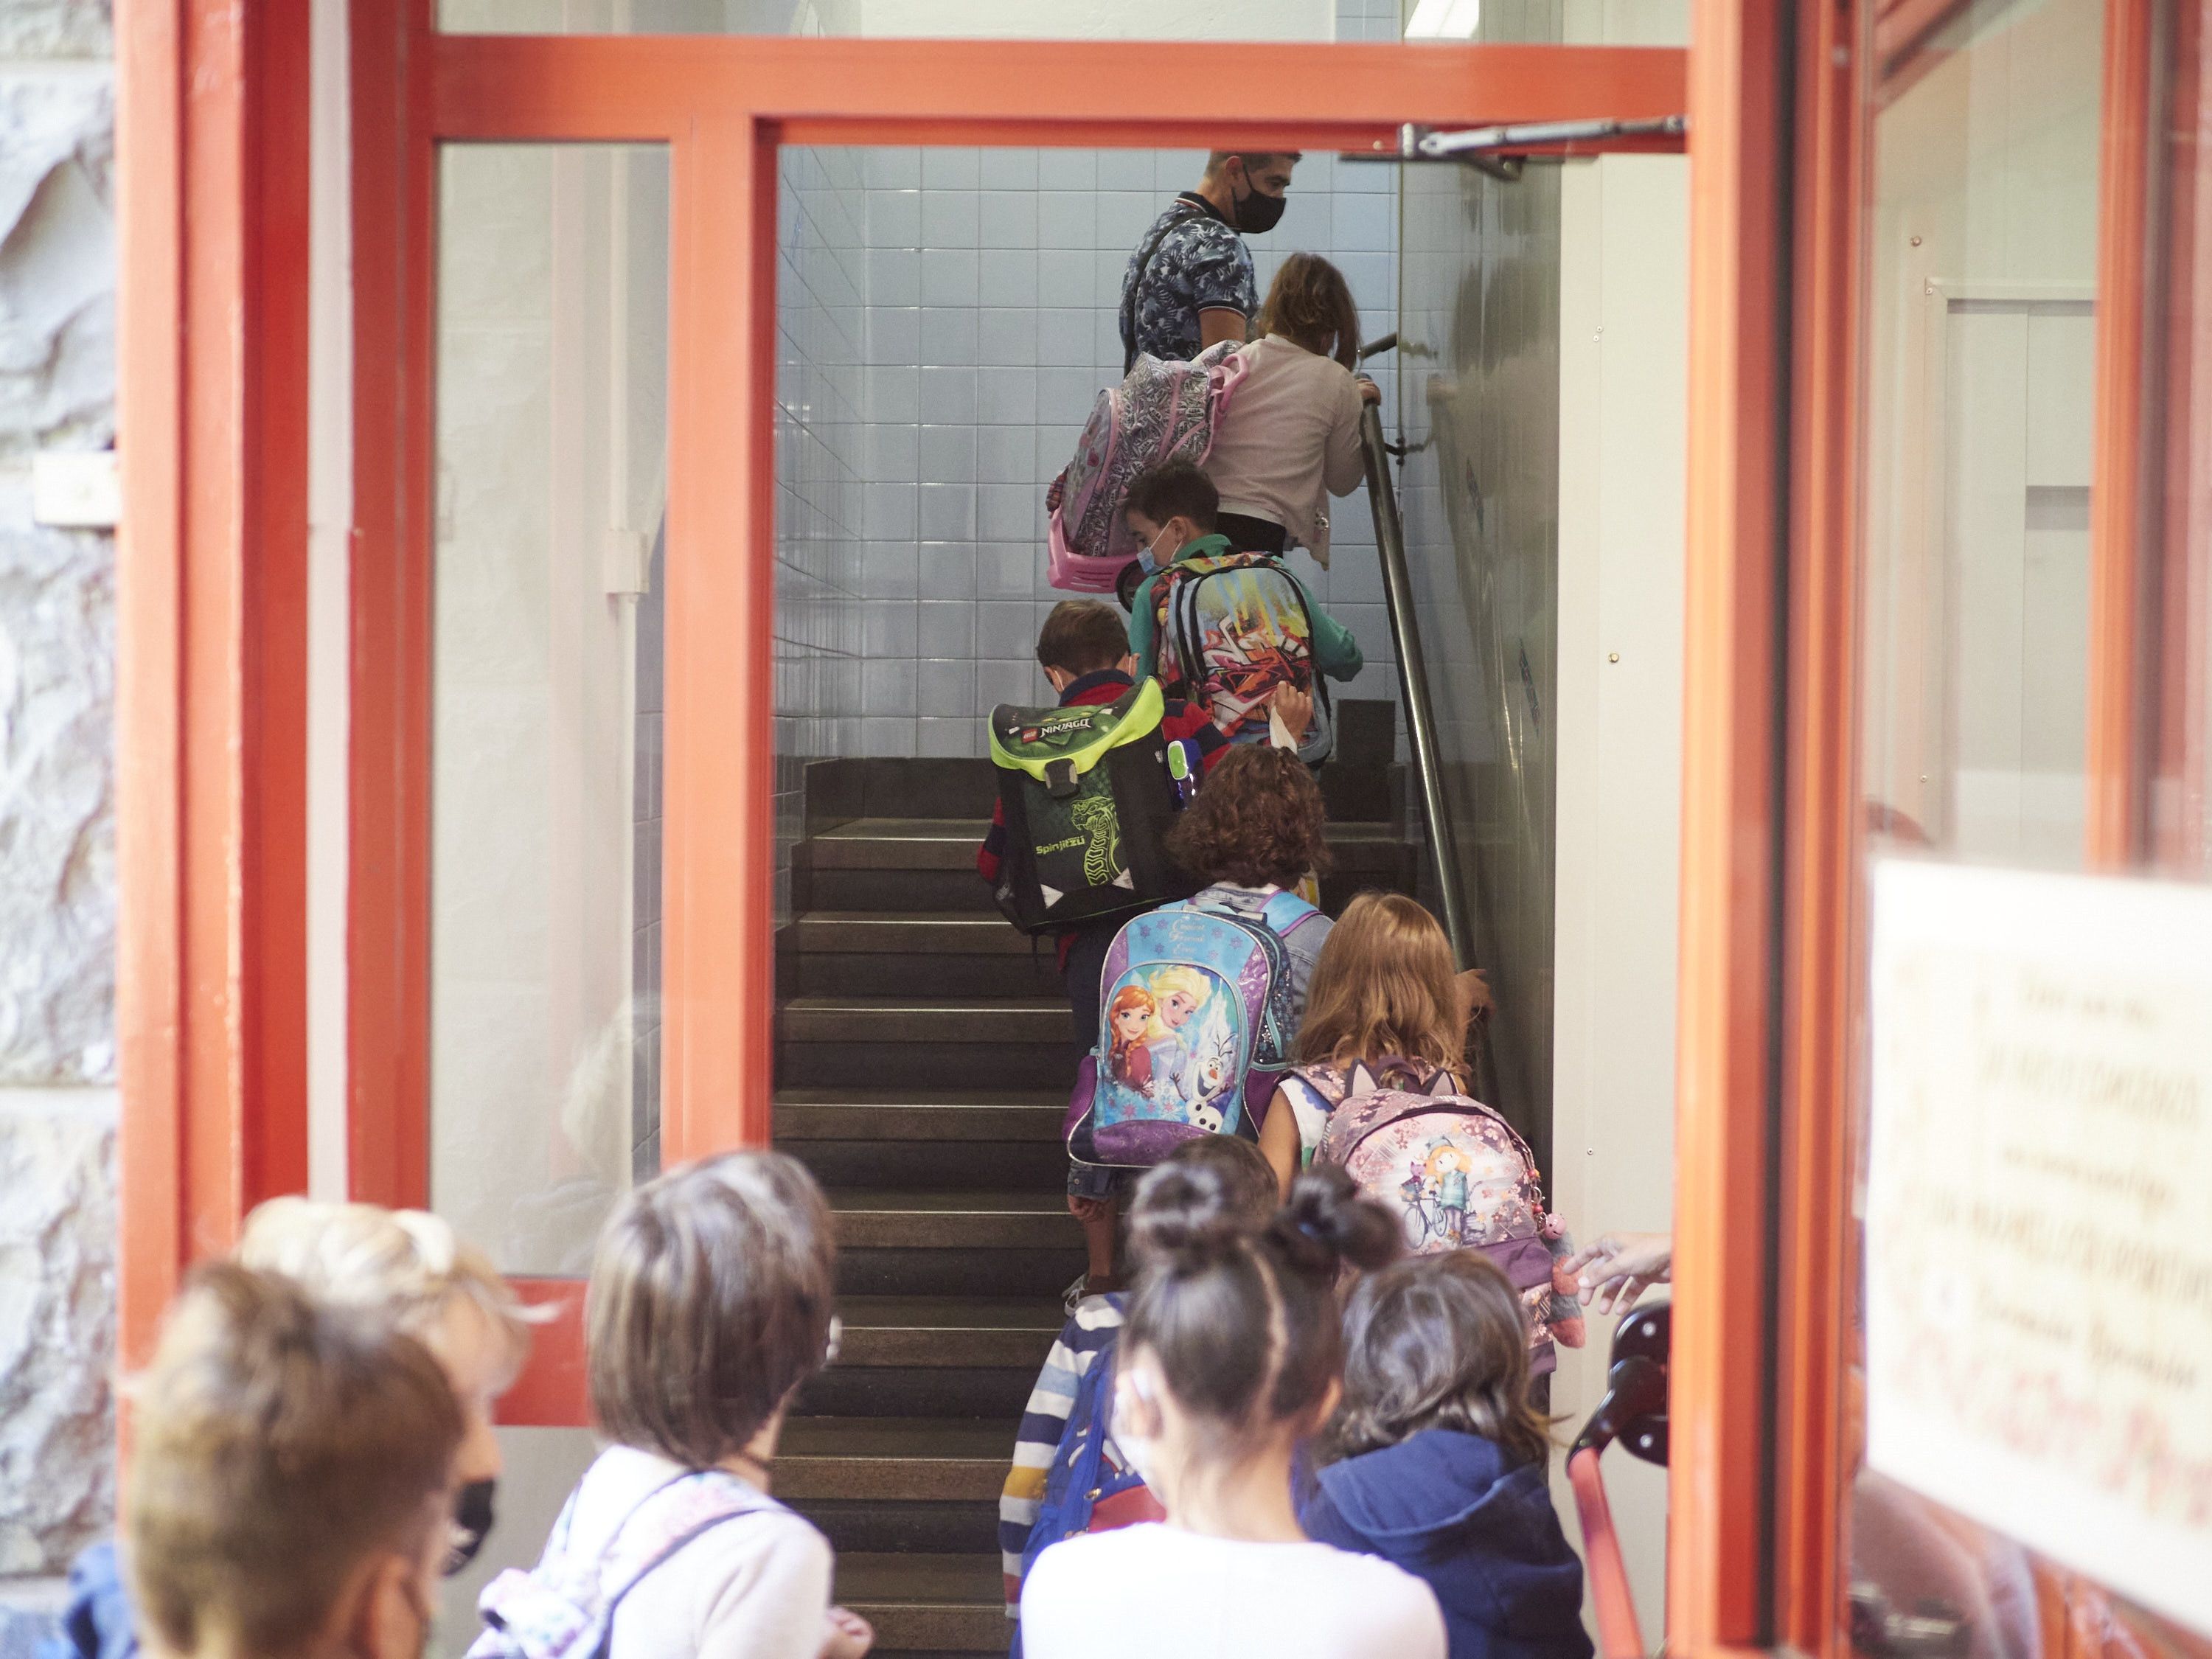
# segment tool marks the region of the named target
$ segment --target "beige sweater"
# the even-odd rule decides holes
[[[1363,467],[1358,430],[1362,404],[1354,375],[1334,360],[1316,355],[1280,335],[1268,335],[1240,349],[1249,362],[1246,374],[1229,400],[1204,469],[1219,490],[1221,509],[1283,525],[1291,544],[1305,545],[1325,568],[1328,563],[1328,496],[1348,495],[1362,481]]]

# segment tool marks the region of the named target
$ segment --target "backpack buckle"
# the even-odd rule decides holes
[[[1064,799],[1076,793],[1079,786],[1073,760],[1062,757],[1048,761],[1044,769],[1044,781],[1048,795],[1054,799]]]

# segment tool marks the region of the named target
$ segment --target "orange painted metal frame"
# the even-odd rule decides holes
[[[1786,6],[1702,0],[1692,15],[1687,564],[1675,1220],[1675,1314],[1672,1364],[1668,1645],[1697,1650],[1765,1644],[1772,1638],[1765,1567],[1771,1531],[1770,1309],[1775,1289],[1771,1224],[1781,812],[1777,708],[1786,526],[1788,140],[1792,74]]]
[[[213,0],[170,0],[123,8],[118,15],[121,386],[118,439],[125,509],[118,548],[118,784],[121,892],[118,994],[122,1113],[121,1350],[126,1366],[145,1359],[163,1306],[190,1260],[227,1248],[254,1202],[306,1185],[305,853],[307,21],[305,7],[240,9]]]
[[[2092,868],[2125,870],[2148,850],[2148,782],[2155,726],[2149,680],[2159,654],[2150,602],[2156,580],[2162,345],[2152,344],[2160,320],[2163,238],[2159,206],[2166,140],[2160,125],[2161,49],[2154,0],[2106,0],[2100,139],[2090,568],[2089,670],[2087,756],[2087,860]]]
[[[1684,106],[1685,55],[1676,51],[1539,47],[1260,46],[1242,49],[1243,74],[1224,82],[1205,61],[1141,45],[735,39],[456,37],[432,33],[426,7],[415,0],[402,16],[356,16],[354,33],[356,511],[349,1043],[352,1191],[389,1204],[427,1200],[428,602],[434,165],[438,142],[647,141],[671,145],[672,247],[664,962],[663,1147],[670,1161],[768,1139],[771,1064],[772,538],[775,154],[779,143],[1276,144],[1304,148],[1388,147],[1403,119],[1449,123],[1678,113]],[[502,1413],[509,1422],[584,1422],[577,1286],[546,1279],[525,1292],[561,1310]],[[1208,110],[1207,119],[1136,118],[1121,89],[1141,82],[1154,108]],[[701,548],[748,550],[749,556],[696,557]]]

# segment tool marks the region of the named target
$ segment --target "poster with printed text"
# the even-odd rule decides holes
[[[1869,1119],[1864,1212],[1868,1463],[1875,1469],[2197,1630],[2212,1632],[2212,888],[1887,860],[1875,867],[1871,941]]]

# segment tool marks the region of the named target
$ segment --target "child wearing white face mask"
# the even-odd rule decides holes
[[[1358,1197],[1341,1171],[1326,1168],[1299,1176],[1285,1208],[1257,1228],[1212,1169],[1167,1166],[1149,1177],[1131,1230],[1141,1273],[1120,1346],[1113,1437],[1165,1507],[1166,1522],[1090,1534],[1045,1550],[1029,1575],[1021,1599],[1024,1648],[1030,1659],[1352,1659],[1385,1653],[1395,1659],[1445,1659],[1445,1628],[1434,1595],[1421,1581],[1389,1564],[1311,1542],[1300,1528],[1291,1498],[1291,1463],[1297,1444],[1322,1425],[1336,1401],[1343,1343],[1334,1285],[1343,1266],[1378,1267],[1396,1253],[1399,1230],[1385,1211]]]

